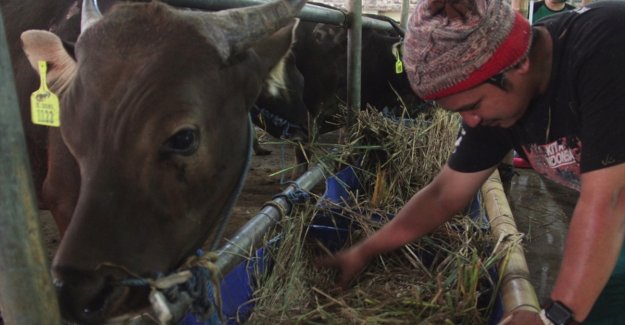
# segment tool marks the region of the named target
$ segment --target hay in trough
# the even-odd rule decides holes
[[[334,145],[334,151],[325,145],[318,145],[316,155],[323,154],[327,165],[328,156],[343,165],[352,161],[362,188],[352,193],[348,204],[337,205],[319,199],[317,204],[298,205],[290,215],[281,221],[279,230],[266,238],[279,239],[265,251],[272,261],[271,272],[259,275],[254,301],[255,306],[248,324],[486,324],[494,306],[497,281],[491,274],[494,267],[509,250],[507,244],[492,250],[492,238],[484,222],[465,215],[458,215],[434,232],[394,252],[379,256],[364,271],[349,290],[342,291],[334,286],[337,271],[316,266],[316,258],[328,253],[328,243],[311,234],[320,230],[313,226],[320,214],[333,217],[338,208],[342,217],[334,217],[338,229],[328,231],[331,238],[334,232],[346,231],[345,248],[369,235],[382,226],[389,214],[398,211],[409,198],[432,179],[444,163],[453,147],[459,124],[458,118],[441,110],[409,121],[391,120],[375,112],[361,111],[345,145]]]

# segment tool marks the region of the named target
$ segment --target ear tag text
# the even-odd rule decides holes
[[[31,94],[31,117],[33,124],[56,127],[60,127],[60,104],[57,96],[49,90],[46,83],[47,69],[46,61],[40,60],[38,63],[40,79],[41,84],[39,89]]]

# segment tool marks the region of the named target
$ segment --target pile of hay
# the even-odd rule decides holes
[[[291,215],[281,222],[276,232],[267,236],[267,240],[279,238],[278,244],[267,251],[273,262],[271,272],[258,275],[254,302],[255,306],[248,324],[414,324],[422,323],[443,324],[486,324],[493,308],[497,283],[489,273],[505,253],[505,249],[492,253],[492,238],[483,222],[464,215],[458,215],[435,232],[392,253],[383,255],[373,261],[358,278],[354,286],[345,292],[335,288],[336,270],[321,268],[315,265],[316,257],[329,253],[318,240],[309,235],[314,218],[319,212],[327,212],[329,203],[298,205]],[[329,150],[328,146],[320,145],[317,155],[333,156],[333,160],[344,164],[350,161],[357,161],[356,169],[363,189],[353,194],[350,205],[341,207],[341,214],[354,221],[345,246],[349,246],[372,233],[384,223],[372,216],[397,212],[409,198],[432,179],[446,160],[453,147],[459,125],[458,117],[436,109],[433,113],[408,121],[394,121],[375,112],[364,111],[359,114],[348,141],[337,149]]]

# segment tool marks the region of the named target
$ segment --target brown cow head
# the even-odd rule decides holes
[[[51,162],[73,159],[77,164],[80,183],[79,189],[56,188],[60,191],[78,191],[71,219],[53,263],[53,273],[64,317],[83,323],[98,323],[116,316],[132,313],[147,306],[147,289],[133,289],[117,285],[119,281],[133,275],[151,277],[158,273],[170,273],[210,237],[215,236],[245,170],[249,143],[248,111],[258,95],[269,72],[290,47],[295,16],[305,0],[287,0],[260,6],[212,13],[179,11],[160,3],[119,5],[99,20],[86,20],[90,27],[83,31],[75,45],[75,59],[67,53],[55,35],[41,30],[23,33],[24,48],[33,64],[42,59],[49,62],[49,82],[61,95],[61,135],[67,150],[50,152]],[[61,170],[65,166],[50,166]]]

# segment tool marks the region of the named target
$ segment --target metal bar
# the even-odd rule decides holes
[[[266,232],[276,225],[280,220],[282,211],[289,211],[291,207],[289,202],[284,198],[279,196],[272,200],[274,204],[278,205],[282,208],[280,209],[272,205],[267,205],[261,209],[257,215],[242,227],[233,237],[233,239],[219,250],[216,265],[221,274],[226,274],[233,270],[239,263],[246,259],[250,254],[256,248]],[[288,195],[300,189],[308,191],[314,187],[320,181],[325,179],[322,166],[316,165],[301,176],[281,194]]]
[[[406,27],[410,12],[410,4],[409,0],[402,0],[401,15],[400,22],[400,26],[405,29]]]
[[[2,311],[2,318],[7,325],[20,324],[62,324],[57,300],[52,284],[46,257],[41,238],[38,217],[38,212],[26,149],[26,145],[8,50],[3,19],[0,11],[0,151],[2,155],[0,163],[0,304]]]
[[[347,121],[347,126],[348,130],[355,123],[356,117],[361,108],[361,72],[362,58],[361,54],[362,48],[362,0],[349,0],[348,6],[351,23],[348,30],[347,55],[347,90],[348,88],[347,105],[348,114]]]
[[[349,22],[346,14],[338,9],[329,8],[312,4],[306,4],[300,12],[298,16],[301,20],[335,25],[344,27],[348,27]],[[213,11],[222,10],[231,8],[244,7],[267,3],[267,0],[164,0],[164,2],[174,6]],[[362,17],[362,24],[363,28],[369,28],[386,31],[394,31],[393,27],[388,22],[368,17]]]

